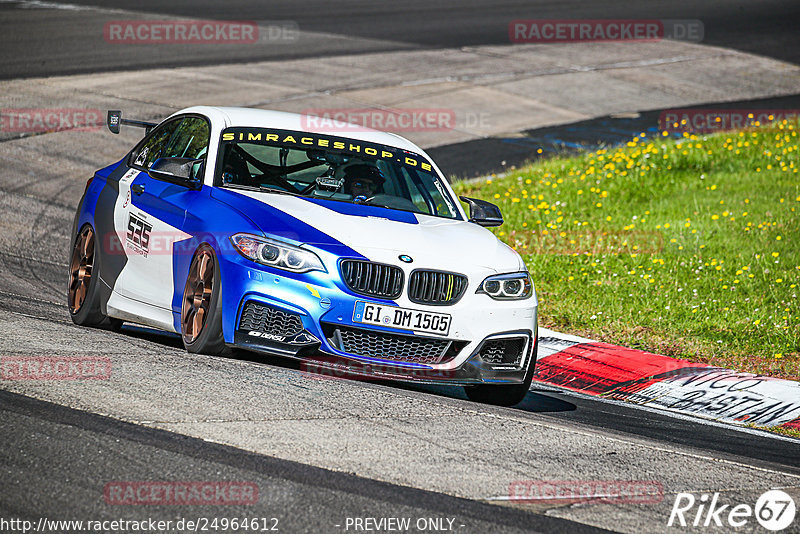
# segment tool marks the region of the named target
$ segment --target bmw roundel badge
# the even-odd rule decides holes
[[[406,263],[412,263],[413,261],[413,260],[410,256],[406,255],[400,255],[399,258],[402,261]]]

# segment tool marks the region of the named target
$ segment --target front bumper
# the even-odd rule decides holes
[[[304,359],[303,370],[321,375],[341,378],[354,377],[435,384],[462,385],[489,384],[518,384],[523,382],[527,372],[532,373],[536,362],[537,347],[536,338],[527,333],[525,355],[520,365],[516,368],[493,366],[482,360],[479,352],[469,355],[468,359],[460,366],[448,369],[438,368],[413,368],[397,365],[397,362],[367,362],[347,357],[319,352]]]
[[[300,359],[305,370],[329,376],[348,376],[431,383],[464,385],[477,384],[521,384],[535,362],[537,350],[537,309],[535,297],[524,301],[494,301],[485,295],[477,295],[471,290],[455,305],[430,310],[439,313],[446,312],[452,315],[452,326],[447,337],[419,335],[412,332],[357,323],[352,319],[355,302],[366,300],[386,305],[408,307],[408,303],[375,299],[353,294],[327,273],[284,274],[255,269],[234,257],[223,269],[223,331],[226,343],[249,350]],[[402,343],[407,341],[418,344],[434,344],[442,350],[442,357],[431,360],[419,358],[415,361],[381,357],[387,352],[379,350],[380,343]],[[296,327],[272,330],[263,326],[262,322],[253,323],[251,313],[242,321],[248,302],[297,318]],[[376,350],[348,351],[354,345],[343,342],[343,333],[363,337],[365,343]],[[502,346],[511,347],[520,354],[518,358],[504,358]],[[418,304],[410,304],[413,308],[426,309]]]

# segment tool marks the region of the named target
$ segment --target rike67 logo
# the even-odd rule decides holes
[[[781,531],[792,525],[796,512],[796,506],[792,497],[782,490],[769,490],[761,495],[757,500],[754,507],[747,504],[721,504],[720,499],[720,494],[716,492],[712,494],[704,493],[698,498],[692,493],[678,493],[674,502],[667,525],[671,526],[692,527],[726,527],[738,528],[749,524],[754,517],[763,528],[772,531]]]

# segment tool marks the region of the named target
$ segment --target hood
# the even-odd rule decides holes
[[[413,260],[412,267],[463,271],[469,265],[499,272],[524,271],[524,264],[518,254],[495,237],[493,233],[473,223],[367,205],[262,192],[226,189],[218,191],[240,196],[235,203],[226,200],[250,218],[263,232],[315,247],[338,255],[342,255],[342,245],[373,261],[397,264],[399,255],[409,255]]]

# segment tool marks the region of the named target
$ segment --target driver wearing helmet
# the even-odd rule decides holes
[[[379,193],[385,180],[384,176],[378,168],[374,166],[365,164],[353,164],[344,169],[344,192],[353,196],[353,198],[362,197],[370,198]]]

